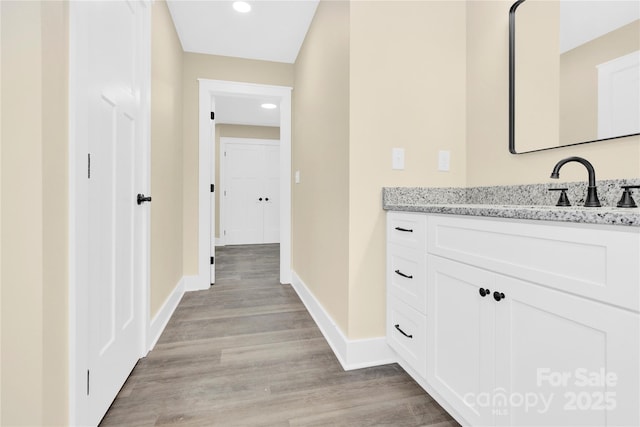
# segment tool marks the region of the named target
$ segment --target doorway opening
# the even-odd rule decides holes
[[[278,205],[279,227],[279,279],[282,284],[291,283],[291,88],[287,87],[203,79],[199,79],[199,199],[198,273],[197,284],[191,289],[206,289],[215,282],[215,229],[216,213],[215,198],[211,191],[216,186],[215,177],[216,152],[213,142],[215,135],[215,117],[216,97],[266,97],[272,99],[277,103],[280,113],[279,125],[280,129],[279,172],[279,201]]]

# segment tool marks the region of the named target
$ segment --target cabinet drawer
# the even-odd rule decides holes
[[[419,373],[422,377],[426,377],[426,316],[419,313],[414,309],[396,298],[390,297],[388,302],[387,319],[387,339],[388,343],[402,358],[408,364]]]
[[[389,294],[410,305],[421,313],[426,314],[426,254],[413,249],[394,244],[388,244],[387,263],[387,283]]]
[[[418,250],[424,252],[426,248],[425,232],[426,226],[426,215],[409,213],[389,212],[387,215],[387,243],[393,243]]]
[[[607,226],[546,222],[533,222],[457,217],[431,216],[428,223],[427,238],[428,253],[437,255],[552,288],[637,311],[640,309],[640,270],[638,261],[640,257],[640,230],[636,227]]]

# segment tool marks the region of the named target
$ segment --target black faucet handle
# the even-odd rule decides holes
[[[548,191],[559,191],[561,192],[557,203],[556,202],[556,206],[571,206],[571,205],[566,192],[569,188],[549,188]]]
[[[640,188],[640,185],[629,185],[620,187],[624,190],[621,198],[616,207],[629,208],[634,208],[638,206],[632,197],[632,193],[631,189]]]

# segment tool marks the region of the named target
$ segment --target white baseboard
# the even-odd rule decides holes
[[[327,341],[341,364],[344,370],[351,370],[387,364],[396,362],[397,358],[395,352],[387,345],[385,337],[380,337],[367,339],[353,340],[347,338],[323,307],[296,273],[292,270],[292,286],[295,290]]]
[[[148,351],[151,351],[154,347],[182,298],[185,292],[185,276],[178,283],[172,292],[166,300],[158,312],[151,321],[148,329],[147,344]]]
[[[201,290],[205,290],[210,289],[211,283],[209,283],[210,277],[203,277],[196,275],[189,276],[183,276],[184,288],[185,292]]]
[[[221,246],[225,246],[225,242],[224,239],[215,237],[215,246],[217,247]]]

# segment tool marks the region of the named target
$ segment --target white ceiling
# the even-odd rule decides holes
[[[315,13],[319,0],[248,0],[253,9],[247,14],[238,13],[232,8],[233,1],[221,0],[167,0],[169,9],[184,51],[189,52],[277,62],[294,63]],[[217,96],[215,100],[216,110],[216,123],[221,124],[234,124],[268,126],[280,126],[280,109],[264,110],[260,105],[269,102],[279,105],[279,100],[243,97],[225,97]]]
[[[253,9],[247,14],[237,13],[232,7],[233,1],[219,0],[198,1],[190,0],[168,0],[168,6],[184,51],[198,53],[289,63],[294,63],[318,5],[318,0],[247,0]]]

